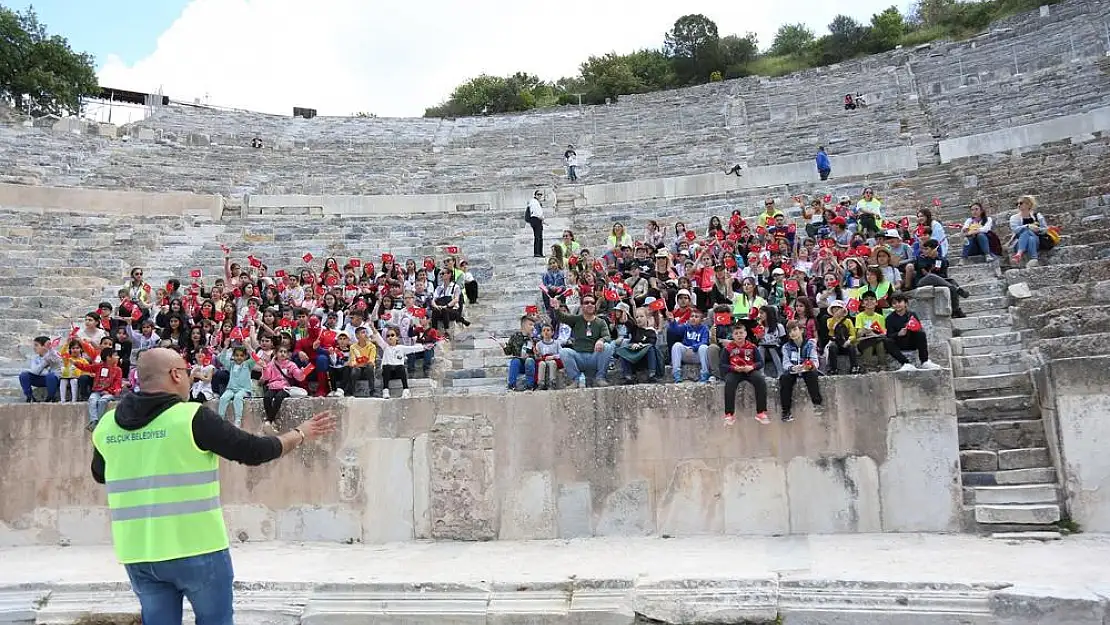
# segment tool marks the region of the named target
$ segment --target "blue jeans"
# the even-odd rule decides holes
[[[32,392],[33,387],[45,387],[47,390],[47,397],[46,401],[56,401],[58,397],[58,393],[60,381],[59,377],[52,372],[48,372],[44,375],[33,374],[29,371],[22,371],[19,375],[19,380],[24,396],[29,399],[33,397]]]
[[[434,348],[428,348],[421,352],[414,353],[406,355],[407,367],[409,373],[415,373],[416,362],[423,361],[422,368],[426,375],[432,366],[434,355]]]
[[[657,374],[658,363],[657,354],[658,356],[656,345],[649,345],[647,348],[647,353],[644,358],[650,377],[655,377]],[[622,358],[618,358],[622,372],[623,377],[632,377],[633,373],[633,368],[632,364]]]
[[[129,564],[125,566],[131,585],[141,604],[143,625],[181,625],[183,617],[183,597],[188,598],[193,609],[197,625],[233,625],[233,584],[234,574],[229,551],[225,549],[217,552],[161,562]]]
[[[1022,253],[1029,258],[1034,259],[1038,258],[1039,244],[1039,236],[1027,228],[1020,232],[1014,247],[1016,252]]]
[[[582,353],[569,348],[560,349],[560,357],[563,361],[568,379],[572,382],[576,381],[580,374],[592,372],[597,380],[605,379],[614,351],[612,343],[606,343],[603,350],[599,352]]]
[[[88,420],[89,424],[98,422],[103,415],[107,410],[107,406],[109,402],[115,399],[115,396],[109,393],[101,392],[92,392],[89,397],[88,402]]]
[[[979,255],[990,256],[991,253],[988,238],[985,233],[981,232],[973,235],[968,235],[965,241],[962,253],[963,258],[975,255]]]
[[[508,370],[508,386],[511,390],[516,388],[517,382],[523,372],[525,377],[524,384],[525,388],[530,389],[534,388],[536,365],[535,360],[531,358],[526,359],[518,358],[514,358],[509,361]]]

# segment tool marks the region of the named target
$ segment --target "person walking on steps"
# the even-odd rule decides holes
[[[91,469],[94,480],[106,486],[113,541],[118,560],[123,564],[140,603],[143,623],[164,625],[183,623],[183,597],[189,599],[198,625],[231,625],[233,621],[233,574],[228,535],[220,502],[219,457],[253,466],[277,459],[301,445],[336,431],[336,420],[327,412],[320,413],[280,436],[258,437],[234,426],[207,407],[189,401],[190,369],[178,351],[156,347],[144,353],[136,368],[141,392],[124,395],[117,408],[105,414],[93,432],[94,451]]]
[[[541,190],[536,190],[532,199],[529,200],[528,205],[527,220],[533,231],[534,240],[533,249],[533,254],[535,258],[544,258],[543,233],[543,228],[544,210],[540,200],[543,194]]]
[[[568,181],[573,182],[577,182],[577,176],[578,158],[573,145],[568,145],[567,149],[564,153],[564,160],[567,172]]]
[[[821,180],[826,182],[831,174],[831,164],[828,156],[825,150],[824,146],[819,146],[818,151],[815,158],[817,170]]]

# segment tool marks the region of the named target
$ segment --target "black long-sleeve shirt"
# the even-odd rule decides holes
[[[282,446],[277,437],[253,435],[233,425],[205,406],[201,406],[193,417],[192,434],[197,447],[229,460],[252,466],[263,464],[282,456]],[[115,412],[116,423],[126,430],[136,430],[146,426],[165,410],[182,401],[179,397],[168,393],[135,393],[124,396]],[[105,483],[105,458],[94,448],[91,470],[94,481]]]

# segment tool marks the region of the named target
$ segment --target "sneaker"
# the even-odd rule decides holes
[[[715,383],[719,380],[714,376],[710,375],[708,378],[708,383]]]
[[[917,370],[912,363],[907,362],[901,366],[898,370],[900,372],[911,371],[915,371]]]
[[[648,377],[648,383],[654,384],[660,382],[660,377],[658,376],[653,375]]]
[[[586,378],[584,374],[579,374],[577,381],[577,386],[579,389],[583,389],[587,386],[586,382]]]
[[[943,368],[930,360],[927,360],[921,364],[919,368],[925,370],[938,370]]]
[[[345,392],[341,389],[337,389],[334,393],[334,396],[337,397],[341,398],[345,396]]]
[[[327,394],[327,397],[336,397],[338,391],[332,391]]]
[[[859,366],[855,366],[851,368],[850,373],[854,375],[857,375],[862,373],[862,368]]]
[[[543,383],[540,388],[541,391],[548,391],[549,389],[549,384],[547,383]]]
[[[709,382],[710,378],[711,377],[707,374],[701,374],[699,377],[699,382],[701,383],[705,383]]]
[[[623,376],[621,380],[621,384],[624,385],[631,385],[635,384],[635,380],[633,377],[629,376]]]
[[[791,413],[787,412],[789,413],[784,413],[781,418],[781,421],[785,423],[793,422],[794,418]]]
[[[390,392],[388,388],[384,388],[382,391],[381,398],[386,400],[390,399]]]
[[[766,412],[760,412],[755,415],[755,420],[761,424],[770,424],[770,420],[768,417]]]
[[[407,399],[411,398],[411,393],[410,389],[403,389],[402,391],[401,398],[403,399]]]
[[[736,420],[734,414],[725,412],[722,418],[725,425],[731,425],[735,424]]]
[[[603,378],[596,378],[594,382],[594,387],[599,388],[605,388],[611,386],[607,379]]]
[[[35,403],[36,401],[33,396],[25,396],[25,402],[28,403]]]
[[[677,376],[673,378],[674,383],[676,384],[680,384],[684,381],[683,380],[681,377],[677,377]]]
[[[1034,258],[1029,260],[1026,265],[1026,268],[1031,268],[1036,267],[1040,265],[1040,263],[1038,259]]]

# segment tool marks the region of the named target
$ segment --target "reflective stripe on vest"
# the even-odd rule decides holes
[[[228,548],[228,538],[220,504],[218,457],[197,447],[192,435],[192,421],[200,404],[181,402],[166,409],[145,426],[135,430],[122,429],[116,422],[114,409],[103,417],[94,432],[92,441],[105,460],[105,478],[114,544],[120,561],[124,563],[156,562],[210,553]]]

